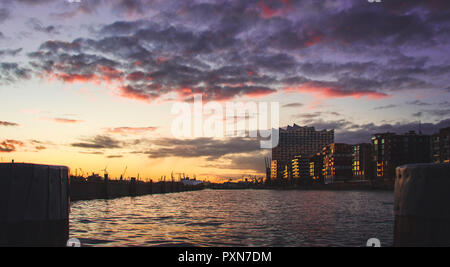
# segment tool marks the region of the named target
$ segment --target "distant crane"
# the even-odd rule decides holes
[[[104,173],[104,177],[106,181],[108,178],[108,174],[107,167],[109,166],[105,166],[105,169],[99,171],[103,171]]]
[[[105,166],[105,168],[101,170],[98,171],[102,171],[105,173],[103,174],[108,174],[107,167],[109,166]]]
[[[120,177],[120,180],[122,180],[126,177],[125,176],[127,169],[127,165],[125,169],[123,172]]]

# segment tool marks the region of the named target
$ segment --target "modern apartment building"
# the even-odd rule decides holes
[[[323,152],[324,161],[323,159],[324,175],[324,180],[326,184],[346,181],[352,179],[353,174],[352,171],[352,161],[353,157],[352,154],[352,145],[339,143],[334,143],[328,145],[323,148]]]
[[[372,138],[372,142],[374,155],[374,162],[376,165],[376,179],[381,179],[393,181],[395,180],[395,173],[396,167],[404,164],[421,163],[427,163],[431,162],[431,136],[427,135],[417,134],[413,131],[411,131],[406,134],[400,135],[393,133],[381,133],[377,134]]]
[[[280,127],[279,142],[278,146],[272,149],[272,159],[287,162],[291,161],[294,157],[299,155],[308,158],[321,151],[323,147],[334,142],[334,130],[330,130],[316,131],[314,127],[302,127],[295,124],[292,126],[288,126],[284,129]]]
[[[300,179],[306,179],[310,177],[309,168],[309,159],[310,158],[299,155],[294,157],[291,162],[291,168],[292,178],[297,180]]]
[[[284,178],[284,176],[286,168],[286,164],[277,160],[272,160],[271,163],[270,181],[282,179]]]
[[[324,157],[322,153],[318,153],[316,154],[310,158],[310,176],[314,182],[322,183],[324,182],[324,178],[323,173],[324,172],[323,163]]]
[[[434,163],[450,163],[450,127],[446,128],[440,129],[439,133],[434,134],[431,138],[432,138],[432,159]]]
[[[279,142],[278,146],[272,149],[271,180],[286,178],[302,175],[300,173],[296,174],[292,171],[292,161],[297,156],[301,156],[302,162],[302,167],[298,166],[299,170],[305,166],[307,167],[303,170],[309,170],[309,162],[305,163],[311,156],[321,151],[323,147],[334,142],[334,130],[330,130],[316,131],[314,127],[302,127],[295,124],[292,126],[288,126],[285,128],[280,128],[279,137]],[[304,172],[304,174],[309,176],[309,171]],[[288,170],[286,170],[286,166],[288,166]]]
[[[353,145],[352,163],[353,177],[356,180],[372,180],[374,176],[373,149],[372,144],[368,143],[363,143],[361,144]]]

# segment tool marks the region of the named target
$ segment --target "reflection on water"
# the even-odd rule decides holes
[[[84,245],[105,246],[364,246],[369,238],[375,237],[381,240],[383,246],[392,246],[393,226],[393,196],[392,192],[324,191],[282,191],[260,190],[205,190],[199,191],[106,200],[81,201],[72,204],[71,223],[71,237],[79,238]]]

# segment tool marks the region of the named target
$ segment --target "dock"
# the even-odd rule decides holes
[[[201,190],[204,189],[204,185],[186,185],[178,181],[163,181],[155,182],[151,181],[145,182],[134,179],[128,180],[109,180],[106,176],[103,180],[95,181],[88,181],[76,179],[70,179],[70,200],[74,201],[100,199],[110,199],[124,197],[130,197],[154,194],[175,193],[180,192]]]
[[[0,163],[0,247],[10,246],[19,247],[25,246],[40,247],[65,247],[69,237],[69,226],[70,202],[75,201],[139,196],[151,194],[158,194],[200,190],[204,188],[203,183],[195,184],[183,183],[183,181],[162,181],[156,182],[150,181],[146,182],[133,178],[126,180],[110,180],[106,173],[104,177],[96,176],[92,179],[70,176],[70,171],[68,167],[62,166],[43,165],[11,162],[13,163]]]
[[[26,246],[31,246],[58,247],[65,246],[69,236],[69,216],[70,206],[68,194],[69,188],[68,178],[69,168],[62,166],[57,166],[28,164],[0,163],[0,247],[9,246],[19,247]]]

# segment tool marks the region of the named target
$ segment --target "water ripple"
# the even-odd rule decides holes
[[[363,246],[369,238],[375,237],[380,239],[385,246],[392,245],[393,225],[393,194],[389,192],[278,191],[262,190],[205,190],[199,191],[106,200],[80,201],[71,204],[71,237],[79,238],[83,244],[91,246],[165,246],[170,247],[201,246]]]

